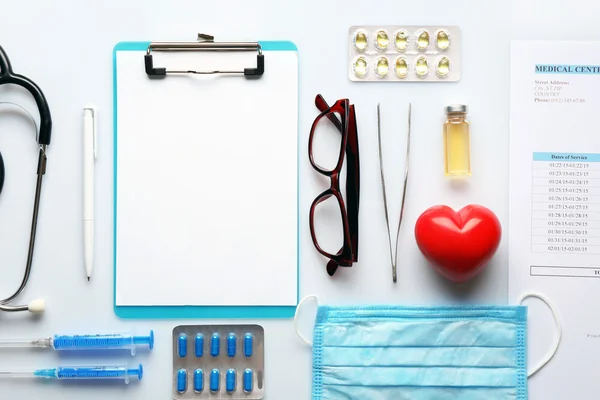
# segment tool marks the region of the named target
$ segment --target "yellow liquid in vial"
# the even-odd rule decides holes
[[[463,119],[456,120],[451,118],[444,124],[444,139],[445,161],[445,175],[450,176],[471,176],[470,153],[470,127],[468,122]]]
[[[449,37],[447,32],[443,30],[440,30],[437,34],[436,42],[436,46],[441,50],[445,50],[449,48],[450,42]]]

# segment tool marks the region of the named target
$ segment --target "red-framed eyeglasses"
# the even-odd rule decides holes
[[[315,97],[315,104],[321,112],[314,121],[311,128],[308,145],[309,159],[314,169],[321,174],[330,178],[330,187],[317,196],[310,207],[309,221],[312,240],[317,250],[324,256],[330,259],[327,265],[327,272],[332,277],[339,266],[351,267],[353,263],[358,261],[358,226],[360,183],[360,172],[358,138],[355,109],[348,99],[342,99],[337,101],[330,107],[320,94]],[[340,249],[335,253],[323,249],[319,243],[315,230],[315,210],[319,205],[332,197],[336,199],[341,217],[343,236],[343,242]],[[313,147],[316,132],[320,131],[324,125],[332,125],[341,134],[341,138],[337,160],[336,164],[325,167],[316,163]],[[345,202],[340,189],[340,176],[344,163],[346,159],[346,200]]]

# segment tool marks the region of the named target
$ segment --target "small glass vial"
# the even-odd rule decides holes
[[[465,105],[451,105],[446,107],[446,111],[447,119],[444,125],[443,129],[445,164],[445,176],[471,176],[470,153],[470,123],[465,119],[469,108]]]

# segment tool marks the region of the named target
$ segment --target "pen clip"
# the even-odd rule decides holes
[[[84,112],[86,111],[90,111],[93,123],[93,147],[94,159],[97,159],[97,144],[98,126],[97,109],[93,106],[88,106],[84,107]]]

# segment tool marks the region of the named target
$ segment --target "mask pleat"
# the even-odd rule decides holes
[[[323,366],[353,366],[360,367],[375,366],[402,366],[406,367],[417,366],[460,367],[464,366],[479,367],[510,367],[516,365],[516,348],[510,348],[449,347],[433,348],[417,347],[419,348],[401,347],[392,348],[388,347],[371,348],[343,348],[342,353],[338,347],[324,347],[322,354]]]
[[[331,323],[323,327],[323,346],[335,346],[346,347],[366,346],[371,347],[416,346],[427,347],[450,346],[454,347],[467,346],[516,347],[516,341],[515,326],[514,322],[479,320],[467,320],[375,321],[340,322]]]
[[[375,387],[388,386],[413,386],[450,387],[474,387],[478,388],[495,387],[511,388],[517,386],[517,373],[515,368],[508,368],[429,367],[323,367],[323,385],[359,386],[371,386]]]
[[[513,388],[488,388],[484,389],[476,388],[442,388],[420,387],[383,387],[376,390],[369,388],[346,386],[324,386],[321,400],[354,400],[358,399],[379,400],[489,400],[516,400],[516,390]]]

